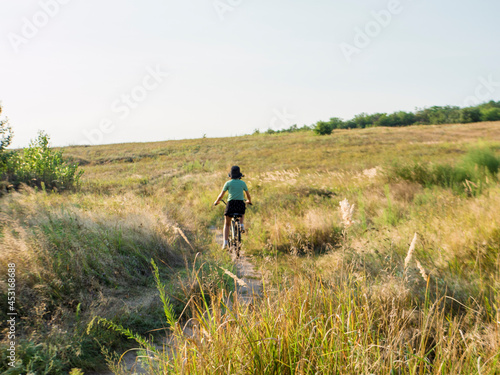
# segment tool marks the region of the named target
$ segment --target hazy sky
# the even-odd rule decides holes
[[[250,133],[255,129],[282,128],[295,124],[310,124],[333,117],[349,118],[358,113],[387,112],[434,105],[463,105],[469,102],[500,99],[500,1],[426,0],[328,0],[72,0],[0,0],[0,100],[15,132],[14,146],[26,146],[41,128],[49,133],[55,145],[127,142],[236,135]]]

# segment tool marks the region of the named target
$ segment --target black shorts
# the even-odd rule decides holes
[[[224,214],[226,216],[232,216],[232,214],[239,214],[244,215],[245,213],[246,208],[245,201],[241,200],[230,200],[232,201],[228,201]]]

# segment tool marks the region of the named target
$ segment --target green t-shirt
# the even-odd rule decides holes
[[[231,179],[225,183],[224,188],[223,186],[223,191],[228,191],[229,193],[228,201],[235,200],[245,200],[244,195],[244,191],[248,191],[248,189],[245,182],[239,179]]]

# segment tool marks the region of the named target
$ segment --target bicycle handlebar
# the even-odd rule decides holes
[[[220,201],[223,202],[227,207],[227,203],[223,200]],[[250,205],[254,205],[252,203],[248,203]]]

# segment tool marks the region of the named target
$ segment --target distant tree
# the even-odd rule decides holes
[[[383,114],[384,113],[376,113],[367,116],[367,122],[370,123],[366,126],[369,127],[377,126],[376,125],[379,119]]]
[[[342,129],[352,129],[357,128],[357,125],[355,121],[353,120],[350,120],[343,122]]]
[[[394,126],[394,123],[393,118],[385,113],[383,113],[378,119],[376,123],[376,126],[383,126],[385,127]]]
[[[482,113],[481,119],[484,121],[500,121],[500,108],[493,107],[485,110]]]
[[[365,113],[361,113],[361,114],[356,115],[352,121],[356,124],[356,128],[365,128],[370,126],[373,125],[371,116]]]
[[[330,129],[340,129],[363,128],[374,126],[394,127],[416,125],[466,123],[484,121],[496,121],[500,120],[500,102],[491,101],[479,105],[475,107],[461,108],[457,106],[435,106],[428,108],[416,108],[414,112],[399,111],[392,113],[379,113],[371,114],[361,113],[348,120],[343,120],[333,116],[328,122],[320,121],[311,127],[318,134],[330,134]]]
[[[332,133],[333,129],[333,128],[330,122],[320,121],[318,121],[313,129],[316,134],[321,135],[328,135]]]
[[[337,117],[332,117],[328,122],[332,129],[340,129],[344,128],[344,124],[345,125],[343,120]]]
[[[395,127],[396,126],[406,126],[413,125],[416,121],[416,116],[415,114],[411,112],[399,111],[394,116]]]
[[[463,123],[468,123],[477,122],[481,121],[481,111],[476,107],[470,107],[468,108],[463,108],[461,111],[461,115],[460,122]]]
[[[298,124],[295,124],[291,126],[287,129],[285,129],[282,131],[289,133],[295,132],[299,131],[299,129],[297,125]]]
[[[481,110],[495,108],[500,108],[500,101],[496,102],[492,100],[490,101],[482,104],[478,106]]]
[[[430,124],[442,124],[446,123],[446,117],[444,111],[442,111],[441,107],[437,106],[434,106],[429,109],[429,120]]]
[[[424,125],[425,124],[429,124],[429,110],[424,108],[420,109],[417,108],[415,115],[415,121],[416,123]]]

